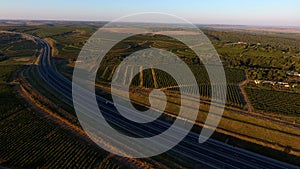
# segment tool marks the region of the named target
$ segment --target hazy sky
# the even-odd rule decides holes
[[[204,0],[120,0],[50,0],[46,1],[40,0],[2,0],[0,3],[0,19],[29,19],[72,20],[77,20],[108,21],[128,14],[140,12],[164,12],[182,17],[194,23],[209,24],[235,24],[258,25],[270,25],[293,26],[300,26],[300,0]]]

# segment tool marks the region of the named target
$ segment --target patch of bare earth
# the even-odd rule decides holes
[[[34,58],[32,57],[20,57],[12,59],[15,61],[24,62],[32,61]]]

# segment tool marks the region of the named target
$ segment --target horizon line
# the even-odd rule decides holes
[[[283,25],[261,24],[242,24],[236,23],[238,24],[220,23],[200,23],[190,22],[195,25],[212,26],[243,26],[247,27],[251,26],[258,27],[272,27],[289,28],[300,28],[300,25]],[[6,19],[2,18],[1,20],[0,18],[0,22],[7,21],[21,21],[44,22],[91,22],[95,23],[99,22],[112,22],[108,20],[85,20],[67,19],[19,19],[15,18],[11,19]],[[149,22],[137,21],[133,21],[131,22],[124,22],[127,23],[147,23],[152,24],[150,23],[157,24],[185,24],[183,23],[175,23],[157,22]]]

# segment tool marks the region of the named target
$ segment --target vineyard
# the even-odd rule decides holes
[[[181,79],[185,83],[179,84],[167,73],[161,70],[155,69],[146,69],[134,76],[133,75],[133,71],[138,72],[143,67],[139,66],[130,65],[126,67],[120,67],[116,68],[116,65],[111,65],[107,66],[101,66],[98,71],[98,77],[96,80],[97,83],[102,83],[108,84],[113,80],[115,80],[118,84],[123,85],[131,85],[131,87],[157,88],[161,89],[165,89],[174,91],[178,91],[179,87],[189,94],[194,95],[196,91],[192,91],[191,84],[186,78],[184,74],[180,74]],[[244,72],[239,69],[234,69],[226,68],[225,71],[227,83],[227,105],[238,107],[243,107],[245,101],[244,100],[239,88],[238,84],[244,80]],[[199,87],[199,91],[202,98],[208,100],[211,96],[211,86],[208,75],[204,66],[191,65],[190,67],[195,77]],[[219,92],[221,92],[221,87],[217,84],[213,84],[215,89]],[[113,74],[115,78],[113,79]]]
[[[281,91],[269,90],[262,89],[250,87],[246,87],[246,91],[250,99],[251,103],[255,109],[268,112],[278,113],[288,115],[300,115],[300,105],[299,101],[300,99],[300,95],[296,93],[285,92]]]
[[[88,144],[70,134],[69,132],[49,122],[45,119],[39,116],[34,112],[23,105],[25,105],[16,95],[11,87],[7,85],[0,85],[0,94],[1,100],[0,108],[1,112],[0,117],[0,162],[1,166],[8,167],[13,166],[16,168],[97,168],[101,160],[105,159],[108,154],[96,147]],[[112,164],[110,161],[115,159],[111,158],[100,164],[103,168],[109,166],[113,168],[119,168],[116,163]],[[5,104],[1,103],[5,100]]]
[[[4,119],[10,116],[16,112],[20,111],[24,108],[20,102],[16,101],[16,99],[17,99],[15,94],[11,87],[7,85],[0,85],[0,99],[1,97],[0,104],[0,120]]]
[[[15,70],[19,70],[17,69],[21,67],[17,65],[0,65],[0,81],[5,81],[7,82],[11,80],[11,78],[12,72],[17,71]]]

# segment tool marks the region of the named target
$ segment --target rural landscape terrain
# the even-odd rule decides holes
[[[127,56],[142,49],[157,48],[172,52],[188,65],[195,77],[201,98],[198,116],[192,130],[182,142],[167,152],[150,158],[128,158],[117,156],[102,149],[90,139],[82,128],[74,110],[72,95],[72,77],[77,58],[86,41],[107,22],[55,21],[19,21],[1,20],[0,25],[0,142],[0,168],[105,168],[109,169],[126,168],[244,168],[300,168],[300,27],[275,27],[219,25],[196,25],[208,38],[216,50],[224,67],[227,84],[226,103],[222,118],[211,139],[201,145],[197,142],[211,106],[211,87],[218,88],[218,84],[211,84],[204,65],[192,50],[177,40],[168,36],[157,34],[139,34],[125,39],[115,45],[106,55],[97,71],[95,89],[99,107],[105,109],[107,121],[121,132],[136,136],[147,136],[158,133],[170,126],[176,118],[181,106],[188,106],[200,101],[195,98],[195,91],[190,90],[189,82],[180,85],[166,72],[153,68],[142,70],[142,66],[134,64],[123,67],[117,67]],[[111,80],[130,86],[130,100],[137,109],[146,110],[150,107],[149,94],[153,89],[160,89],[167,95],[167,103],[164,112],[159,118],[161,123],[137,126],[123,119],[116,111],[111,101]],[[186,94],[181,98],[180,88],[186,88]],[[148,26],[155,30],[166,31],[160,27]],[[120,85],[117,92],[125,92]],[[183,98],[188,105],[180,105]],[[125,31],[120,28],[108,31]],[[134,70],[139,71],[138,75],[133,75]],[[188,123],[189,119],[182,119]]]

